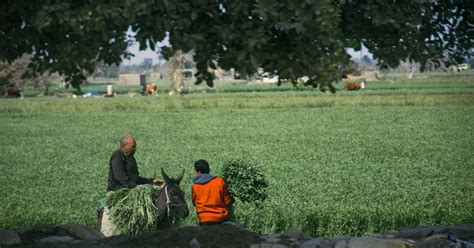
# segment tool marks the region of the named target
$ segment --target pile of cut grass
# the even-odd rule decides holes
[[[109,209],[109,214],[111,218],[111,222],[117,227],[118,234],[128,234],[135,235],[146,232],[156,230],[158,223],[158,213],[154,204],[155,197],[160,188],[152,185],[134,187],[133,189],[124,188],[116,191],[107,196],[107,206]]]

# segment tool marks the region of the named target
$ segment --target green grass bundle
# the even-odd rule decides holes
[[[262,171],[261,172],[261,167],[252,162],[245,161],[242,159],[238,159],[225,163],[222,170],[223,176],[228,185],[230,194],[235,198],[236,198],[243,202],[253,202],[262,201],[267,198],[267,194],[266,190],[268,186],[264,175]]]
[[[131,234],[136,235],[144,232],[156,230],[158,222],[158,214],[154,202],[155,196],[160,187],[149,185],[144,186],[139,186],[132,189],[125,188],[117,190],[107,197],[107,205],[109,209],[109,213],[112,223],[116,225],[117,231],[121,234]]]

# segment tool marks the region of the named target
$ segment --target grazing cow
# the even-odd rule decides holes
[[[355,82],[347,82],[344,84],[344,88],[347,90],[361,90],[365,88],[365,83],[363,82],[359,83]]]
[[[22,96],[21,92],[18,87],[17,87],[14,85],[9,85],[2,89],[2,96],[6,97],[10,97],[12,98],[16,97],[20,97]]]
[[[154,83],[150,83],[148,84],[144,84],[143,86],[142,95],[155,95],[157,91],[157,85]]]

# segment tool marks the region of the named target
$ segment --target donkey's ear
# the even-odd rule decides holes
[[[163,179],[166,184],[169,184],[171,180],[170,179],[166,173],[164,171],[162,167],[161,170],[161,171]]]
[[[183,177],[185,172],[185,169],[183,169],[181,174],[177,177],[175,179],[176,183],[179,184]]]

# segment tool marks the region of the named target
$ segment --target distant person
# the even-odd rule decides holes
[[[107,195],[116,190],[123,188],[133,188],[138,185],[149,184],[163,185],[163,181],[159,179],[150,179],[139,176],[138,168],[136,160],[134,156],[136,149],[136,142],[134,136],[123,136],[120,140],[120,148],[113,152],[109,161],[109,168],[107,190]],[[103,210],[101,225],[101,232],[107,237],[112,236],[117,234],[117,229],[115,225],[111,223],[107,206]]]
[[[209,163],[205,160],[199,160],[194,163],[195,175],[193,178],[192,191],[192,201],[196,209],[199,219],[199,225],[201,226],[232,223],[228,219],[230,215],[229,209],[232,205],[234,201],[229,192],[227,185],[224,180],[209,173]]]

